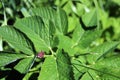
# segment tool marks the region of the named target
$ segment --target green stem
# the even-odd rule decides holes
[[[51,48],[50,46],[49,48],[51,52],[53,56],[54,54],[55,56],[55,53]]]
[[[99,16],[99,8],[97,0],[93,0],[94,3],[96,8],[97,14],[97,29],[101,29],[100,28],[99,19],[100,21]]]
[[[0,51],[3,51],[3,47],[2,38],[0,35]]]

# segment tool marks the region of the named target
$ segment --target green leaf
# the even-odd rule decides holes
[[[28,39],[26,39],[24,35],[17,30],[11,26],[2,26],[4,27],[0,27],[0,36],[1,36],[9,43],[15,48],[18,49],[26,54],[30,55],[34,54],[33,53],[32,47]]]
[[[79,24],[78,24],[75,29],[72,36],[73,36],[72,39],[75,43],[76,41],[76,44],[78,44],[80,40],[83,36],[83,35],[85,32],[81,25]]]
[[[15,61],[19,59],[24,58],[27,56],[22,54],[18,54],[6,53],[0,53],[0,67],[4,66]]]
[[[40,17],[36,16],[33,17],[29,17],[18,20],[15,24],[16,28],[18,29],[27,35],[31,40],[34,44],[35,47],[37,51],[38,52],[42,50],[43,51],[48,51],[52,44],[51,40],[52,42],[52,35],[54,32],[54,27],[52,26],[48,26],[50,25],[49,21],[47,21],[44,23],[42,19]]]
[[[79,64],[83,64],[85,61],[83,57],[81,55],[79,58],[75,58],[71,59],[73,69],[74,75],[75,80],[79,80],[80,77],[85,73],[87,69],[79,65]]]
[[[21,73],[27,73],[32,66],[34,62],[34,58],[33,57],[29,57],[27,58],[26,58],[20,61],[14,68],[15,69]]]
[[[57,16],[55,20],[56,22],[56,26],[59,31],[64,34],[66,34],[68,29],[68,23],[67,16],[65,12],[66,11],[62,11],[64,10],[58,8],[57,11]]]
[[[87,71],[82,77],[81,80],[94,80]]]
[[[75,30],[73,34],[73,37],[72,38],[74,42],[74,46],[73,44],[74,48],[75,46],[79,46],[80,49],[84,49],[83,50],[88,48],[93,41],[95,41],[99,36],[100,38],[101,32],[101,30],[88,30],[86,31],[82,29],[81,25],[78,25]]]
[[[73,42],[69,37],[61,35],[58,35],[59,43],[58,47],[61,49],[63,49],[67,52],[68,52],[69,55],[73,56],[76,52],[74,48],[71,46],[73,46]]]
[[[68,54],[64,54],[60,51],[58,51],[56,56],[58,56],[56,58],[52,56],[50,56],[46,58],[44,63],[43,64],[40,74],[38,78],[38,80],[73,80],[72,77],[72,69],[70,65],[70,61],[68,56],[66,55]]]
[[[119,80],[120,78],[119,73],[120,75],[120,56],[118,55],[110,57],[109,57],[99,61],[94,65],[94,68],[98,70],[100,72],[97,72],[97,73],[101,79],[102,80],[111,80],[109,79],[115,80]]]
[[[69,55],[74,56],[72,55],[79,53],[77,52],[82,53],[87,53],[91,43],[97,39],[95,38],[97,38],[101,35],[101,31],[99,30],[84,31],[80,25],[78,26],[77,26],[72,36],[73,36],[71,40],[69,37],[61,35],[57,35],[59,40],[59,44],[58,47],[65,50],[67,52],[68,52]]]
[[[53,9],[49,7],[39,7],[41,8],[36,8],[32,9],[31,13],[33,14],[31,15],[36,15],[41,17],[42,19],[46,19],[51,20],[56,28],[57,31],[56,32],[64,34],[67,32],[68,27],[68,23],[67,16],[65,12],[64,10],[63,12],[63,10],[59,8],[56,10]]]
[[[99,76],[98,76],[94,70],[89,70],[82,76],[81,80],[101,80]]]
[[[96,9],[94,9],[84,15],[82,16],[82,20],[86,26],[86,27],[90,27],[98,25],[97,24],[97,13]]]
[[[46,58],[42,66],[42,68],[40,72],[40,74],[38,78],[38,80],[57,80],[57,68],[56,64],[57,66],[56,59],[52,56],[50,56]]]
[[[27,73],[24,77],[23,80],[30,80],[28,79],[32,76],[33,72],[31,72]]]
[[[71,65],[70,58],[67,53],[63,53],[61,52],[63,51],[59,50],[58,49],[56,57],[57,67],[59,78],[58,80],[74,80],[73,77],[72,66]]]
[[[116,48],[119,43],[120,42],[106,42],[96,47],[94,47],[91,51],[91,59],[92,57],[94,61],[96,61],[100,59],[104,56],[111,51]]]

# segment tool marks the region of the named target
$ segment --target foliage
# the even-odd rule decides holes
[[[111,12],[111,8],[115,7],[120,6],[119,1],[115,0],[95,0],[91,1],[87,0],[33,0],[11,0],[8,3],[7,0],[1,0],[0,9],[1,7],[0,15],[5,16],[0,19],[1,26],[0,29],[0,69],[0,79],[3,80],[7,79],[9,80],[13,79],[26,80],[119,80],[120,78],[119,73],[120,75],[120,65],[119,43],[120,45],[119,38],[119,27],[118,29],[120,19],[119,16],[119,11],[115,10],[115,13]],[[113,2],[114,6],[110,7]],[[18,76],[14,76],[17,72]],[[113,21],[113,24],[110,22]],[[114,34],[110,33],[113,32]]]

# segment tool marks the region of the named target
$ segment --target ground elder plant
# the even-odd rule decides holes
[[[82,17],[79,17],[80,21],[74,29],[70,32],[68,32],[69,25],[68,24],[68,18],[65,11],[62,9],[57,7],[51,8],[53,7],[41,7],[37,8],[32,9],[28,12],[30,16],[25,17],[21,19],[17,19],[14,24],[15,25],[8,26],[10,25],[2,26],[0,28],[0,36],[2,36],[4,42],[8,44],[13,50],[11,51],[5,51],[5,50],[0,52],[0,79],[6,80],[4,79],[29,80],[119,80],[120,78],[120,55],[118,54],[114,54],[114,50],[117,46],[119,43],[118,41],[114,41],[106,42],[99,44],[99,39],[101,35],[102,31],[99,27],[98,29],[97,14],[96,9],[92,10],[91,12],[87,13]],[[16,76],[16,72],[18,75],[20,76]],[[12,73],[13,75],[10,74]]]

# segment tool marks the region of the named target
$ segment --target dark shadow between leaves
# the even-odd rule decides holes
[[[11,72],[10,70],[10,72],[6,78],[6,80],[22,80],[22,79],[25,75],[26,74],[22,74],[17,71],[13,69]]]
[[[4,71],[0,71],[0,79],[5,78],[10,72],[10,70],[6,70]]]
[[[39,73],[34,73],[30,76],[29,80],[39,80],[37,79],[39,75]]]
[[[79,18],[79,21],[82,26],[83,29],[86,30],[94,30],[97,26],[98,25],[94,26],[85,26],[85,25],[82,20],[83,19]]]

